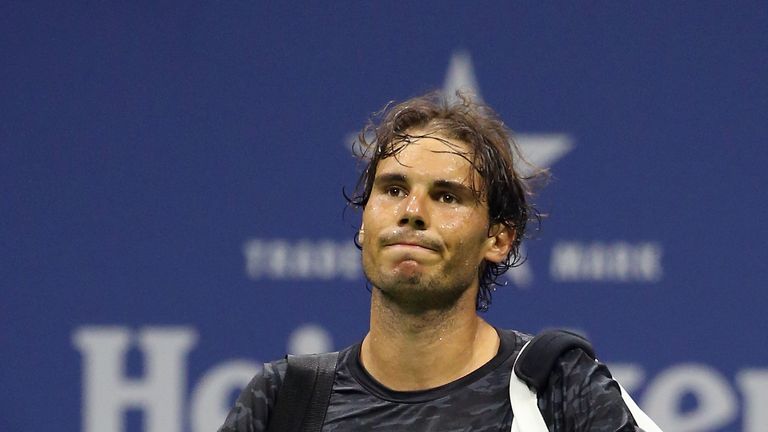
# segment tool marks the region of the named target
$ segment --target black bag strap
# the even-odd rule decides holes
[[[519,356],[514,368],[514,373],[539,393],[546,388],[549,376],[555,364],[560,356],[571,349],[580,348],[591,357],[595,359],[595,353],[589,341],[576,333],[564,330],[547,330],[534,337]]]
[[[277,399],[269,421],[267,432],[319,432],[322,428],[330,398],[339,352],[296,356],[290,355],[286,356],[288,368],[285,377],[280,387]]]

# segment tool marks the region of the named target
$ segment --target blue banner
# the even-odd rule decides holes
[[[369,294],[353,240],[361,215],[346,205],[341,191],[354,189],[359,167],[351,153],[352,137],[384,104],[437,89],[472,91],[498,111],[531,161],[552,170],[553,180],[534,200],[547,218],[524,246],[528,261],[507,275],[509,285],[498,289],[486,318],[494,325],[534,333],[549,326],[576,329],[592,339],[598,354],[651,417],[666,431],[765,431],[768,424],[768,321],[766,208],[768,112],[768,7],[765,2],[508,2],[310,3],[295,6],[238,1],[230,2],[8,2],[2,6],[0,49],[0,193],[3,201],[0,324],[0,431],[207,432],[217,430],[238,392],[265,362],[290,354],[335,350],[359,341],[367,331]]]

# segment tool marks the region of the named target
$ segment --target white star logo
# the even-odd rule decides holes
[[[572,140],[569,135],[560,133],[538,134],[516,134],[516,140],[524,157],[536,167],[548,168],[573,148]],[[482,100],[475,76],[471,58],[467,51],[457,51],[452,55],[444,83],[443,91],[449,98],[455,99],[456,90],[461,90],[475,96],[477,100]],[[526,173],[526,166],[521,169]]]

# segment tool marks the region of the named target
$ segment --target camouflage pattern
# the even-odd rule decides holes
[[[498,354],[481,368],[458,380],[440,387],[423,391],[405,392],[393,391],[376,382],[359,363],[360,343],[341,351],[330,402],[323,428],[323,432],[362,431],[510,431],[513,415],[509,402],[508,387],[514,361],[519,351],[530,336],[511,330],[499,330],[501,342]],[[539,395],[539,408],[551,432],[575,431],[640,431],[622,400],[618,386],[605,366],[596,362],[578,348],[562,355],[550,377],[548,390]],[[244,389],[219,432],[264,432],[287,366],[284,359],[266,365]]]

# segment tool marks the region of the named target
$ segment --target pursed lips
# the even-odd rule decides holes
[[[440,253],[443,247],[440,241],[432,238],[425,233],[414,233],[402,231],[398,232],[383,233],[379,240],[383,248],[396,247],[400,247],[406,249],[418,250],[420,249]]]
[[[428,250],[434,252],[438,252],[433,248],[421,243],[403,241],[401,242],[395,242],[385,245],[388,247],[392,247],[397,246],[417,249],[421,249]]]

